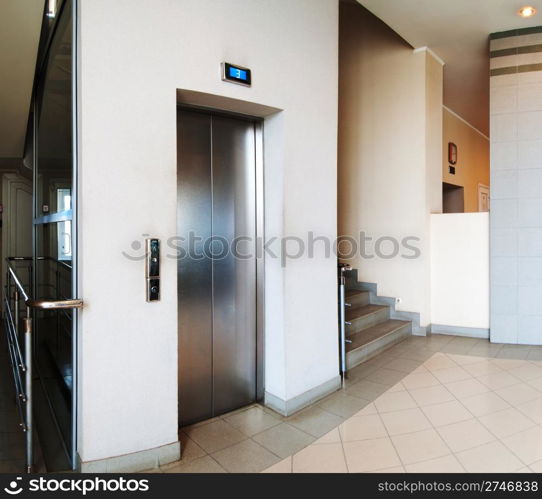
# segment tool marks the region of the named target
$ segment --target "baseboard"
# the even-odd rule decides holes
[[[128,454],[98,460],[83,462],[78,455],[78,471],[82,473],[133,473],[146,470],[158,468],[160,466],[171,463],[180,459],[181,453],[180,442],[178,441],[166,445],[146,450]]]
[[[475,338],[485,339],[489,339],[489,329],[483,328],[476,328],[456,326],[452,326],[436,324],[431,324],[430,329],[431,334],[451,335]]]
[[[415,336],[427,336],[429,332],[429,326],[422,326],[414,325],[414,323],[413,322],[412,331],[412,335]]]
[[[289,416],[295,413],[332,393],[340,389],[341,385],[341,380],[340,376],[337,376],[324,383],[301,394],[293,398],[286,401],[270,393],[265,392],[264,405],[284,416]]]

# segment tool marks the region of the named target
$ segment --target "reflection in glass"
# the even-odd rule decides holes
[[[72,55],[71,2],[67,2],[59,20],[59,24],[52,41],[44,72],[39,81],[38,94],[37,178],[37,195],[38,217],[44,212],[50,214],[60,211],[57,194],[58,189],[71,190],[72,182]]]
[[[67,261],[65,260],[71,261],[72,257],[72,243],[71,220],[56,223],[58,227],[57,234],[58,239],[57,244],[57,255],[58,260]],[[71,189],[57,189],[57,206],[59,212],[66,212],[71,210]]]

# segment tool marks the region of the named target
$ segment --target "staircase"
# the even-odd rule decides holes
[[[356,289],[347,289],[345,294],[346,310],[346,336],[349,341],[346,345],[346,366],[348,370],[368,360],[401,341],[412,334],[412,322],[392,319],[392,310],[390,306],[371,304],[371,295],[369,291]]]

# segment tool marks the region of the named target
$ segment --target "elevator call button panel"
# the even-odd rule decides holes
[[[146,270],[145,268],[146,276],[146,296],[147,302],[160,301],[160,240],[155,238],[146,239]]]

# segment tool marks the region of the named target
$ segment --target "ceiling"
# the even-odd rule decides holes
[[[542,0],[356,0],[386,23],[415,48],[427,46],[446,62],[444,73],[445,84],[444,101],[446,105],[485,134],[489,135],[489,118],[488,37],[489,33],[518,28],[542,25]],[[0,35],[0,158],[22,158],[44,4],[43,0],[1,0]],[[523,5],[532,5],[538,9],[537,15],[529,19],[521,19],[516,13]]]
[[[454,111],[483,133],[489,136],[489,81],[488,34],[496,32],[542,25],[542,0],[357,0],[364,6],[388,25],[415,48],[427,46],[445,61],[444,78],[444,104]],[[523,19],[517,15],[517,11],[524,5],[534,6],[539,12],[531,19]]]
[[[22,158],[34,75],[42,18],[44,7],[44,2],[39,0],[1,0],[0,33],[0,158]]]

